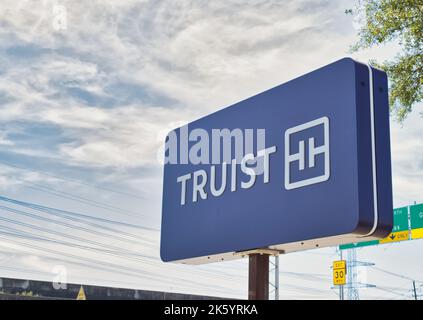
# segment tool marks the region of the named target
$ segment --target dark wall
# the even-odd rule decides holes
[[[38,299],[45,298],[72,299],[76,299],[81,286],[80,284],[67,284],[67,289],[55,289],[52,282],[5,278],[0,278],[0,300],[8,299],[7,300],[20,298],[21,299]],[[97,286],[87,285],[83,285],[85,295],[88,300],[173,300],[177,299],[188,300],[198,300],[221,299],[216,297],[204,296],[179,293],[174,293],[155,291],[140,290],[117,288]]]

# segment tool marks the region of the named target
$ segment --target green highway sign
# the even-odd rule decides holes
[[[410,219],[412,238],[415,239],[423,238],[423,204],[420,204],[416,205],[410,206]]]
[[[341,245],[339,247],[340,250],[350,249],[355,248],[368,246],[380,244],[378,240],[371,240],[373,241],[369,241],[363,242],[353,243]]]
[[[394,215],[393,228],[392,232],[396,232],[409,230],[408,215],[408,207],[403,207],[399,208],[395,208],[393,213]]]
[[[412,229],[416,229],[423,228],[423,204],[420,204],[416,205],[410,206],[410,213],[411,227]]]
[[[410,226],[409,221],[408,206],[394,209],[393,214],[393,227],[392,231],[386,238],[379,240],[368,241],[356,243],[352,243],[341,245],[340,244],[339,249],[342,250],[356,248],[374,245],[381,244],[410,240],[409,235],[409,231],[411,228],[411,239],[419,239],[423,238],[423,204],[419,204],[410,206]]]
[[[408,233],[409,227],[408,211],[408,207],[402,207],[394,209],[393,214],[393,228],[391,233],[385,239],[346,244],[338,246],[340,250],[342,250],[363,247],[392,242],[407,240],[409,239]],[[423,233],[423,217],[421,221],[422,235]],[[422,204],[421,209],[423,213],[423,206]]]

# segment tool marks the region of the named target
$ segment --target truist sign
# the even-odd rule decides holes
[[[386,73],[346,58],[252,97],[170,132],[166,138],[165,153],[161,242],[161,260],[196,264],[238,258],[240,252],[260,248],[267,248],[287,252],[383,238],[392,230],[392,197],[388,98]]]

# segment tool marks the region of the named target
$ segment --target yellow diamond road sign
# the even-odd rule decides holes
[[[393,232],[388,235],[389,236],[379,241],[379,243],[383,244],[384,243],[398,242],[400,241],[409,240],[409,231],[407,230],[405,231]]]
[[[344,260],[340,260],[338,261],[334,261],[333,264],[333,284],[336,285],[344,285],[346,282],[346,261]]]

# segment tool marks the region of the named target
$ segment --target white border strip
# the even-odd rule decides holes
[[[359,237],[364,237],[372,235],[375,231],[377,227],[378,223],[378,210],[377,187],[377,172],[376,163],[375,136],[374,103],[374,99],[373,92],[374,94],[373,85],[373,71],[371,66],[368,63],[367,65],[369,72],[369,78],[370,100],[370,107],[371,127],[371,131],[372,153],[372,165],[373,187],[373,193],[374,197],[373,201],[374,219],[374,223],[372,228],[368,234]]]

